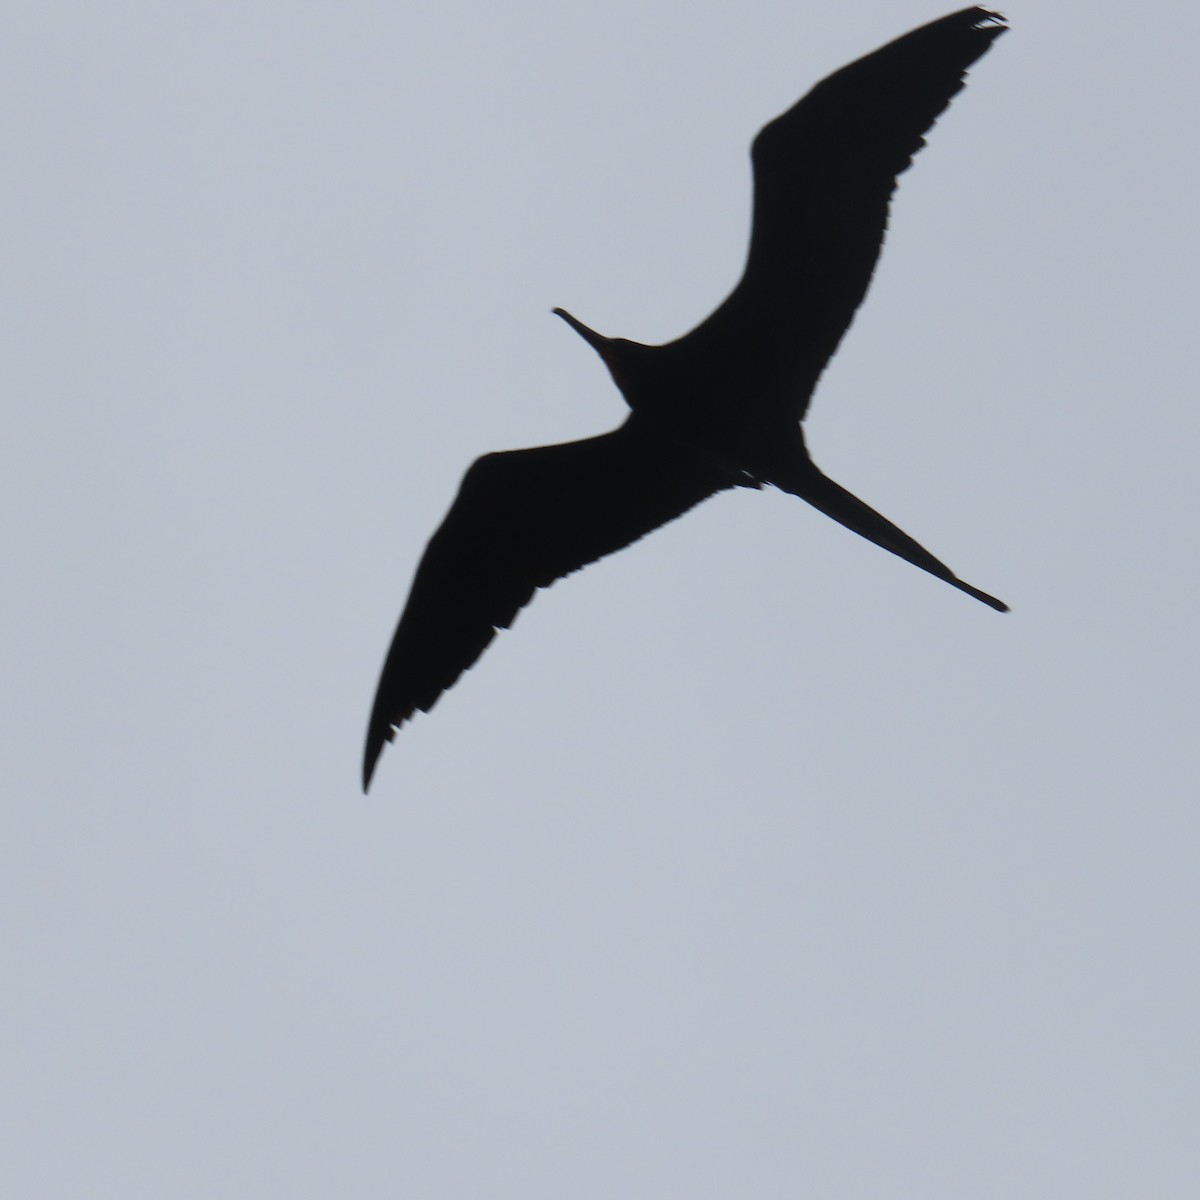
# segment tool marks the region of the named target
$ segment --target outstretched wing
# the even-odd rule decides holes
[[[785,113],[764,127],[753,142],[754,199],[751,240],[744,275],[732,295],[700,328],[741,343],[749,361],[772,364],[772,396],[788,395],[789,412],[800,418],[819,375],[833,353],[867,290],[884,239],[890,200],[900,175],[924,143],[924,135],[963,85],[966,71],[1007,28],[998,14],[974,6],[920,27],[829,76]]]
[[[507,628],[536,590],[627,545],[683,513],[712,494],[742,482],[713,461],[659,435],[633,415],[621,428],[607,435],[564,444],[485,455],[472,465],[448,514],[425,550],[381,674],[367,735],[362,781],[366,791],[384,742],[418,710],[426,711],[478,659],[499,628]]]

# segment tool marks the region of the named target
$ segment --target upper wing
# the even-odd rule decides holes
[[[705,324],[743,345],[750,357],[779,365],[773,393],[787,392],[801,417],[813,387],[866,293],[884,237],[890,200],[899,176],[924,143],[924,135],[963,85],[965,72],[1007,28],[998,14],[974,6],[920,27],[828,77],[785,113],[764,127],[753,142],[754,204],[748,260],[739,286]]]
[[[657,435],[632,415],[621,428],[607,435],[571,443],[485,455],[472,465],[448,514],[425,551],[382,671],[367,734],[362,782],[366,790],[385,741],[417,710],[428,711],[464,670],[473,665],[499,629],[508,627],[536,590],[644,536],[716,492],[741,482],[711,461]]]

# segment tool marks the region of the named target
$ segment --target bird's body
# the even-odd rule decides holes
[[[809,456],[801,427],[813,390],[867,290],[883,242],[891,196],[930,126],[962,86],[965,72],[1006,28],[998,14],[972,7],[924,26],[833,74],[760,132],[752,148],[755,188],[751,241],[744,275],[726,300],[698,327],[675,341],[658,347],[599,335],[561,309],[554,310],[598,351],[632,411],[625,424],[610,434],[573,443],[486,455],[470,468],[450,512],[426,549],[383,670],[368,731],[363,780],[368,785],[384,741],[418,709],[426,711],[479,656],[499,628],[507,627],[535,590],[637,539],[723,489],[771,484],[798,496],[857,533],[1002,612],[1007,606],[963,581],[896,526],[821,473]]]

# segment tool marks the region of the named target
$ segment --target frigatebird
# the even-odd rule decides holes
[[[561,308],[553,310],[598,352],[632,412],[622,426],[608,434],[574,442],[484,455],[469,468],[449,513],[427,546],[383,668],[367,733],[362,781],[366,791],[384,743],[419,709],[427,712],[539,589],[622,548],[724,489],[771,484],[802,499],[869,540],[1001,612],[1007,605],[963,581],[906,533],[819,471],[808,453],[801,426],[813,390],[864,297],[882,246],[892,194],[931,126],[963,85],[966,71],[1007,28],[1002,15],[973,6],[922,26],[834,73],[759,132],[752,145],[754,199],[748,259],[741,280],[721,305],[693,331],[670,343],[653,346],[598,334]]]

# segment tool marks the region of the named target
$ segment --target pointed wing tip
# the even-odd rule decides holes
[[[377,762],[382,749],[382,745],[376,746],[369,742],[366,751],[362,771],[362,788],[364,796],[368,794]]]
[[[368,794],[372,779],[385,745],[394,740],[398,722],[389,721],[379,730],[373,722],[368,734],[364,754],[362,773],[362,785],[364,795]]]
[[[1006,16],[999,12],[980,7],[968,11],[974,16],[970,26],[974,32],[986,35],[988,46],[996,38],[1011,29]]]

